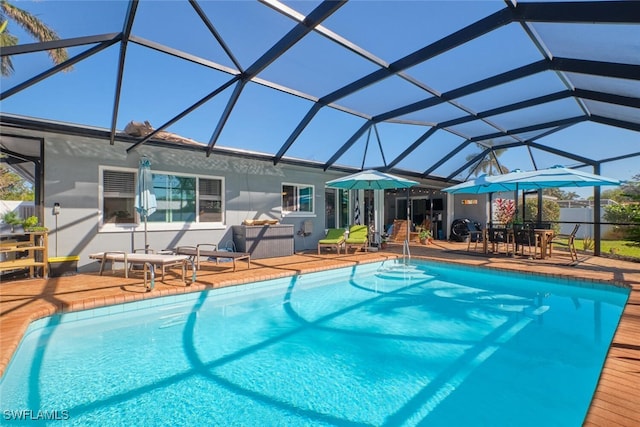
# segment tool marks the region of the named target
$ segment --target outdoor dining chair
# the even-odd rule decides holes
[[[505,247],[505,251],[507,254],[510,253],[510,248],[513,248],[514,244],[514,238],[513,231],[509,229],[505,226],[500,226],[500,227],[492,225],[489,228],[487,232],[487,240],[491,247],[491,251],[495,253],[499,252],[501,245]]]
[[[552,239],[550,239],[548,243],[550,251],[551,251],[553,245],[562,246],[567,248],[570,254],[572,261],[577,261],[578,259],[577,252],[575,246],[575,238],[578,230],[581,224],[576,224],[570,234],[558,234],[554,235]],[[561,241],[557,239],[563,239]],[[566,242],[563,240],[566,239]]]
[[[514,236],[516,248],[516,253],[519,248],[523,257],[525,248],[525,246],[528,250],[529,257],[531,255],[531,248],[536,246],[536,236],[535,236],[533,224],[529,223],[522,224],[514,224]]]

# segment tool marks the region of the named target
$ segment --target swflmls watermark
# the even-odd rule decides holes
[[[11,421],[62,421],[67,420],[70,418],[68,410],[41,410],[20,409],[16,410],[4,410],[2,414],[4,420]]]

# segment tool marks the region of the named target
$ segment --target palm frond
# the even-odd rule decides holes
[[[4,56],[0,58],[0,74],[3,76],[9,76],[14,73],[14,68],[10,56]],[[17,45],[18,41],[17,37],[13,36],[7,31],[3,31],[5,32],[0,33],[0,47],[11,46]]]
[[[0,4],[3,14],[8,18],[12,20],[28,33],[40,42],[54,41],[60,39],[56,32],[50,28],[39,19],[28,12],[13,5],[7,1],[3,0]],[[48,50],[48,54],[56,65],[68,60],[68,54],[66,49],[62,48],[60,49]],[[71,67],[64,70],[69,71]]]

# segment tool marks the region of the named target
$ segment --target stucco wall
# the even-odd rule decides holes
[[[217,243],[222,245],[232,238],[230,226],[239,224],[246,219],[276,219],[285,224],[292,224],[297,232],[305,219],[313,220],[313,235],[295,237],[295,250],[312,249],[324,234],[324,186],[326,181],[341,176],[330,172],[288,165],[274,165],[269,162],[245,158],[215,155],[208,157],[202,152],[143,146],[131,153],[126,152],[126,144],[117,141],[113,147],[105,140],[55,134],[45,136],[45,168],[44,223],[50,230],[50,256],[80,255],[79,270],[95,270],[96,263],[88,259],[88,254],[105,250],[131,250],[144,247],[143,226],[138,226],[135,230],[124,226],[119,232],[104,232],[99,230],[99,167],[106,166],[137,168],[139,158],[145,154],[151,161],[153,170],[167,172],[224,177],[225,183],[225,226],[217,229],[181,230],[148,230],[148,240],[151,248],[160,249],[203,243]],[[281,216],[281,186],[283,182],[315,186],[315,215],[306,217]],[[61,211],[57,218],[52,212],[54,203],[60,203]]]
[[[462,219],[466,218],[479,223],[483,226],[487,224],[489,211],[488,202],[488,195],[484,194],[456,194],[454,197],[454,212],[453,219]],[[476,200],[478,204],[463,204],[463,200]]]

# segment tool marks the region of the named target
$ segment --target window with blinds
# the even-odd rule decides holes
[[[137,220],[134,204],[135,204],[135,183],[136,175],[134,172],[103,170],[103,223],[136,224]]]
[[[157,210],[148,217],[148,223],[224,223],[224,185],[222,179],[206,178],[191,176],[179,176],[163,173],[153,172],[153,187],[157,202]],[[136,186],[136,172],[118,170],[102,169],[103,223],[126,224],[137,224],[140,220],[135,208]]]
[[[199,178],[199,222],[223,222],[223,217],[222,183],[221,180]]]

